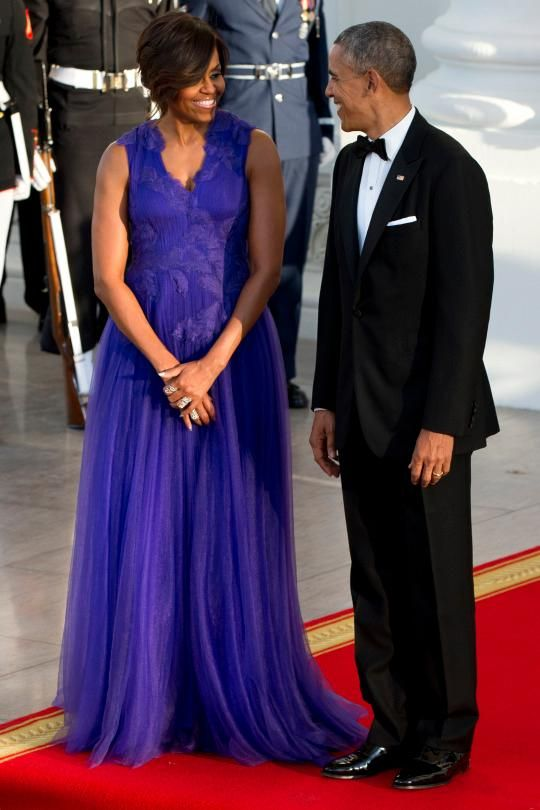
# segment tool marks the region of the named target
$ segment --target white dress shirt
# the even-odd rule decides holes
[[[374,209],[385,181],[394,159],[402,145],[416,111],[414,105],[409,112],[392,128],[380,136],[384,141],[388,160],[383,160],[375,153],[369,153],[365,158],[359,190],[357,205],[357,219],[359,246],[361,252],[364,243]]]

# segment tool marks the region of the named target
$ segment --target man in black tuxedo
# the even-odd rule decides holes
[[[357,778],[400,767],[393,783],[398,788],[423,788],[447,783],[456,773],[466,770],[477,716],[470,490],[470,456],[499,428],[483,360],[493,281],[491,204],[486,179],[480,167],[455,139],[428,124],[410,103],[409,92],[417,62],[409,39],[390,23],[374,22],[351,27],[339,35],[331,51],[327,95],[335,100],[344,131],[360,130],[368,135],[343,149],[336,161],[328,241],[320,298],[317,357],[312,404],[315,414],[310,442],[317,462],[328,475],[341,477],[352,563],[351,582],[355,616],[355,649],[363,696],[373,707],[374,719],[366,744],[353,754],[329,763],[323,773],[336,778]]]

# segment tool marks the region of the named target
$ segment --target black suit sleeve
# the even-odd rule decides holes
[[[308,38],[309,52],[309,59],[306,65],[306,73],[309,97],[313,101],[317,116],[321,123],[321,135],[333,140],[334,128],[329,101],[325,94],[325,90],[328,83],[328,50],[325,19],[322,1],[318,10],[318,25],[313,25]]]
[[[13,32],[7,44],[6,55],[3,79],[8,93],[20,112],[30,167],[32,167],[33,149],[33,129],[37,127],[37,91],[35,81],[34,66],[30,41],[26,36],[26,18],[24,8],[20,0],[13,0]]]
[[[423,428],[456,436],[464,435],[469,427],[475,406],[475,396],[482,374],[482,360],[487,332],[493,284],[492,215],[488,185],[483,171],[471,157],[465,153],[451,160],[440,176],[433,193],[430,241],[434,255],[434,278],[429,280],[434,286],[434,296],[432,362],[423,421]]]
[[[341,339],[341,300],[338,267],[335,244],[335,227],[339,180],[339,171],[342,153],[339,154],[334,169],[331,206],[328,235],[319,301],[316,362],[312,398],[312,409],[321,408],[336,412]]]

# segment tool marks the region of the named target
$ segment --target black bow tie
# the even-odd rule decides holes
[[[355,151],[356,156],[360,158],[364,157],[371,153],[377,154],[381,159],[385,161],[389,159],[386,150],[384,138],[379,138],[375,140],[371,140],[366,136],[359,135],[356,142]]]

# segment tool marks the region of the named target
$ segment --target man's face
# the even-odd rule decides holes
[[[334,99],[343,131],[353,131],[360,130],[365,132],[371,120],[371,107],[370,102],[371,94],[368,90],[369,84],[369,73],[358,75],[345,60],[343,50],[340,45],[332,45],[329,56],[329,80],[326,89],[326,96]]]

